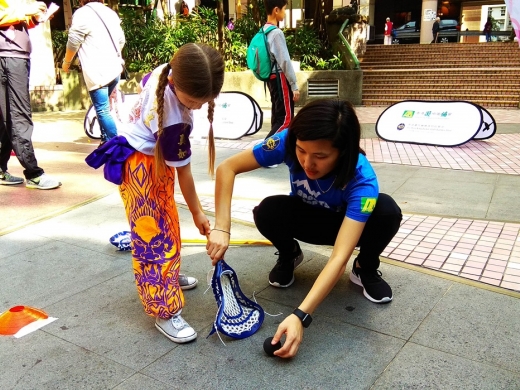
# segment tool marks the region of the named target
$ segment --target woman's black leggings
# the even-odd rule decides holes
[[[294,252],[294,239],[316,245],[334,245],[341,225],[345,217],[345,213],[331,211],[325,208],[313,206],[303,202],[299,196],[276,195],[266,198],[253,210],[255,223],[261,234],[273,243],[281,254],[290,254]],[[402,219],[401,209],[389,195],[380,193],[376,205],[365,226],[357,246],[359,247],[358,263],[362,268],[374,270],[378,269],[380,264],[379,256],[397,232]]]

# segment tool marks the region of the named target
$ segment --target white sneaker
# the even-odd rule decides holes
[[[159,317],[156,318],[155,326],[161,333],[174,342],[179,343],[186,343],[195,339],[196,339],[197,335],[196,331],[180,316],[182,310],[175,315],[169,319],[163,319]]]
[[[29,188],[40,189],[45,190],[54,189],[59,187],[63,184],[62,183],[55,179],[45,174],[42,174],[42,175],[36,178],[32,179],[26,181],[26,187]]]
[[[182,290],[188,290],[192,289],[196,287],[198,283],[198,279],[188,276],[184,274],[179,274],[179,284]]]

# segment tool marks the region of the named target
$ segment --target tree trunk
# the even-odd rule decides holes
[[[223,0],[217,0],[217,7],[218,25],[217,29],[218,35],[218,49],[220,53],[224,56],[224,17]]]
[[[107,3],[109,7],[117,13],[118,12],[119,0],[107,0]]]
[[[261,18],[260,16],[260,12],[258,4],[258,0],[251,0],[252,9],[252,13],[253,19],[256,25],[259,26],[262,24]]]

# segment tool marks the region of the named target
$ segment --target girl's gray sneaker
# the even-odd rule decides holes
[[[192,289],[196,287],[198,283],[198,279],[195,278],[184,274],[179,274],[179,284],[182,290],[188,290]]]
[[[193,328],[180,316],[182,310],[175,315],[168,319],[164,319],[156,316],[155,326],[161,333],[174,342],[179,343],[187,343],[197,338],[197,334]]]

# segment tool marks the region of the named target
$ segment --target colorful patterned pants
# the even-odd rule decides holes
[[[181,259],[180,255],[181,245],[179,218],[174,199],[175,169],[166,166],[166,173],[160,179],[156,179],[154,157],[135,152],[127,160],[124,165],[123,182],[120,186],[120,192],[125,208],[131,231],[133,266],[138,292],[146,313],[154,317],[169,318],[184,306],[184,297],[179,285],[178,278]]]

